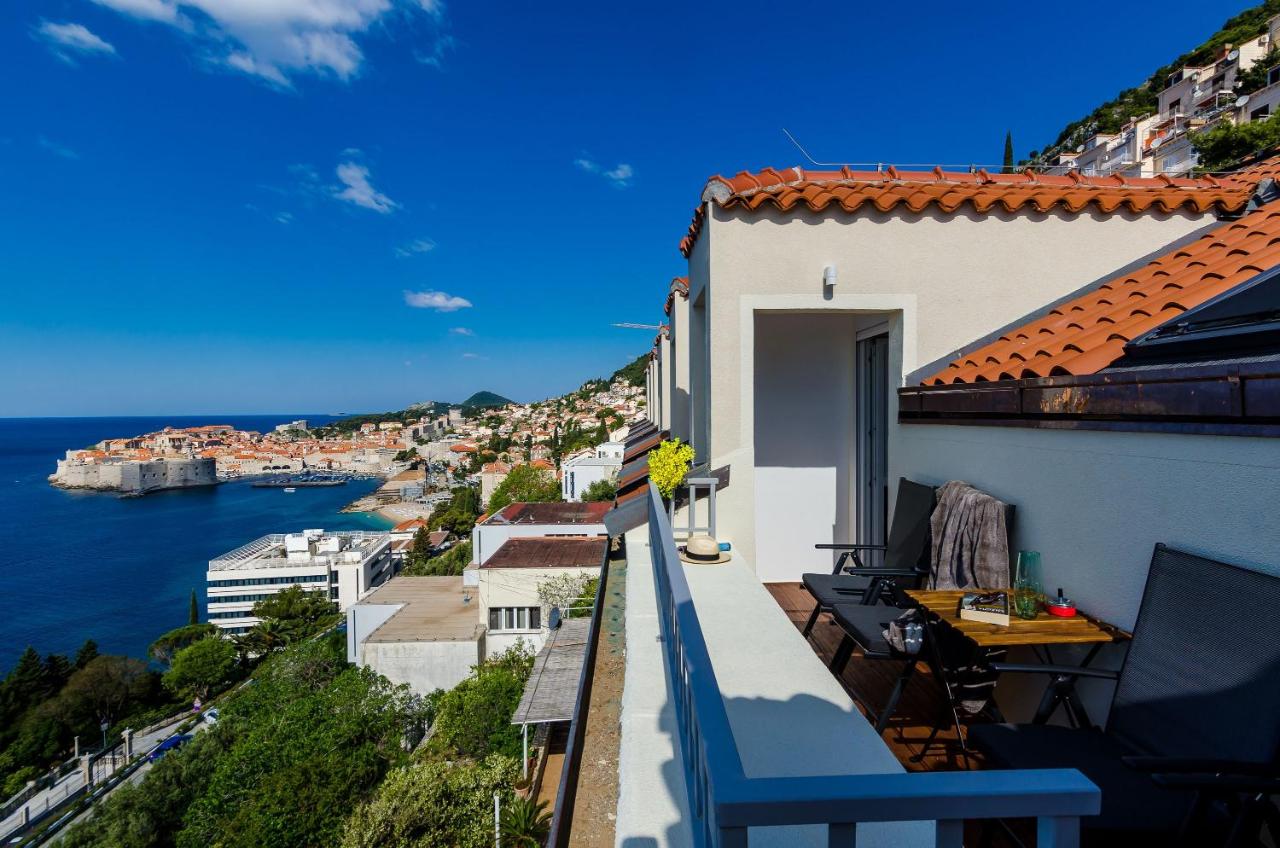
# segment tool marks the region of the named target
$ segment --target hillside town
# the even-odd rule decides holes
[[[138,494],[165,489],[208,485],[245,478],[315,474],[386,476],[392,483],[372,498],[375,504],[430,502],[428,496],[468,482],[482,487],[484,501],[517,463],[534,463],[559,477],[561,465],[570,469],[569,492],[605,476],[616,463],[595,456],[595,446],[625,435],[625,421],[635,416],[643,405],[644,389],[616,376],[612,381],[590,381],[574,393],[538,402],[478,408],[451,406],[439,414],[417,414],[440,405],[422,403],[400,413],[366,416],[313,427],[304,418],[285,423],[268,432],[238,430],[228,424],[212,424],[104,439],[88,449],[68,450],[49,481],[56,486]],[[604,469],[592,476],[586,466]]]

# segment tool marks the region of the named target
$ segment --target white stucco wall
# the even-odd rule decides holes
[[[367,642],[362,646],[361,664],[385,676],[394,684],[408,684],[415,694],[425,695],[437,689],[450,689],[471,675],[471,668],[481,662],[484,656],[484,639],[478,640],[400,642]]]
[[[487,627],[490,609],[494,607],[539,607],[538,587],[546,580],[569,573],[585,578],[599,576],[600,566],[578,568],[478,568],[479,581],[478,592],[480,623]],[[489,630],[486,636],[486,650],[489,657],[499,654],[521,638],[535,652],[540,649],[545,639],[548,611],[543,610],[539,630]]]
[[[886,214],[739,213],[714,207],[690,257],[692,402],[699,459],[714,468],[730,465],[730,486],[720,493],[721,534],[747,555],[766,579],[795,579],[802,570],[782,563],[807,563],[815,542],[849,540],[833,537],[834,523],[823,538],[805,538],[797,532],[780,549],[757,552],[755,471],[756,364],[755,316],[759,313],[878,313],[890,323],[891,384],[916,368],[948,356],[968,344],[1215,221],[1211,215],[1177,214],[1020,213]],[[822,287],[823,268],[835,265],[839,281],[834,288]],[[701,410],[709,410],[710,431],[700,438],[696,424]],[[802,512],[809,490],[796,488],[791,510]],[[795,370],[792,377],[800,382],[811,377]]]
[[[1127,629],[1134,625],[1154,545],[1159,542],[1224,561],[1280,574],[1280,523],[1275,518],[1275,499],[1280,490],[1280,440],[1241,437],[902,424],[892,424],[889,463],[892,485],[902,476],[931,485],[959,478],[1016,505],[1013,549],[1041,552],[1045,590],[1052,594],[1060,585],[1084,611]],[[1028,720],[1043,689],[1043,680],[1017,675],[1003,676],[996,697],[1013,720]],[[1114,686],[1102,681],[1083,681],[1080,688],[1092,720],[1104,721]],[[1099,666],[1117,668],[1124,651],[1110,646],[1097,660]],[[1055,653],[1057,661],[1075,661],[1083,651]]]
[[[854,347],[856,316],[849,314],[817,315],[783,313],[756,315],[754,396],[761,399],[754,416],[754,507],[758,577],[763,581],[795,579],[794,574],[830,568],[830,556],[812,548],[813,542],[852,538],[851,490],[854,470]],[[796,540],[811,540],[807,546],[796,548]],[[732,521],[725,532],[734,533]]]
[[[1258,567],[1280,574],[1280,521],[1276,521],[1276,499],[1280,492],[1280,440],[1264,438],[895,424],[889,459],[891,481],[903,477],[935,485],[951,479],[964,480],[1016,505],[1014,548],[1041,551],[1047,590],[1062,586],[1082,608],[1126,629],[1134,623],[1154,543],[1161,542],[1230,562]]]
[[[675,292],[671,312],[668,318],[671,341],[671,367],[672,375],[671,396],[669,400],[669,423],[672,436],[686,442],[690,441],[692,429],[690,402],[690,360],[689,351],[690,337],[688,296]]]

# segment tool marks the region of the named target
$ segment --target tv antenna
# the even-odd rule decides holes
[[[656,331],[660,329],[660,325],[626,322],[622,322],[618,323],[614,323],[610,326],[621,328],[630,329],[636,329]]]

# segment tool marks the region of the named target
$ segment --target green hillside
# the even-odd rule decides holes
[[[495,393],[487,391],[478,391],[461,403],[464,412],[474,410],[501,407],[515,402]]]
[[[1046,161],[1061,151],[1074,149],[1095,133],[1115,133],[1129,118],[1155,112],[1159,92],[1164,88],[1167,77],[1181,66],[1205,64],[1216,56],[1226,44],[1238,45],[1265,33],[1268,18],[1280,13],[1280,0],[1267,0],[1262,4],[1245,10],[1225,21],[1219,30],[1194,49],[1177,56],[1164,66],[1155,70],[1141,86],[1124,90],[1086,115],[1066,125],[1051,145],[1043,150],[1031,152],[1030,159],[1035,162]]]

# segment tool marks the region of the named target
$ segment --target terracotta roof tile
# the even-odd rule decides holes
[[[1241,174],[1226,178],[1175,179],[1165,176],[1142,178],[1120,176],[1086,177],[1074,172],[1067,175],[1044,175],[1028,171],[1012,174],[942,171],[900,171],[892,167],[882,171],[809,171],[794,166],[781,171],[771,168],[755,173],[742,172],[733,177],[713,176],[704,188],[702,199],[679,249],[688,258],[703,226],[707,201],[724,208],[740,207],[754,212],[768,206],[783,213],[803,209],[817,213],[833,206],[850,213],[869,207],[886,213],[902,207],[917,214],[933,206],[948,213],[967,207],[984,214],[991,211],[1015,212],[1028,207],[1043,213],[1059,207],[1074,214],[1090,207],[1107,214],[1123,209],[1136,214],[1152,210],[1168,213],[1184,208],[1199,213],[1215,210],[1234,213],[1244,208],[1256,182],[1268,174]],[[1280,172],[1280,161],[1272,166]]]
[[[664,310],[665,314],[670,315],[674,300],[677,294],[687,299],[689,296],[689,285],[687,277],[681,276],[673,278],[671,282],[668,295],[664,304]]]
[[[925,386],[1096,373],[1120,359],[1125,343],[1280,264],[1280,203],[1272,203],[1211,231],[1192,243],[1176,248],[1136,270],[1104,282],[1087,293],[1052,309],[1048,314],[1004,333],[1000,338],[950,363],[946,368],[923,381]]]

